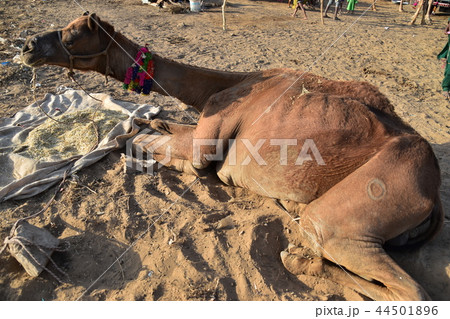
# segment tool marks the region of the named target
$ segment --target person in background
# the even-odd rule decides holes
[[[353,14],[357,0],[347,0],[348,4],[346,10],[347,8],[347,13]]]
[[[302,0],[298,0],[297,3],[297,7],[296,5],[295,10],[292,16],[295,17],[296,17],[296,14],[299,9],[301,9],[303,13],[304,17],[303,19],[305,19],[306,21],[307,17],[306,12],[302,3]]]
[[[450,87],[450,78],[449,55],[450,49],[449,51],[450,35],[450,17],[448,20],[448,24],[445,30],[445,34],[448,36],[448,40],[445,46],[442,50],[438,55],[437,58],[443,60],[443,64],[442,67],[445,68],[444,74],[444,78],[441,85],[443,90],[442,94],[446,99],[450,99],[449,91]]]
[[[329,0],[329,1],[325,9],[323,16],[324,18],[328,18],[328,17],[327,13],[332,4],[335,3],[335,9],[334,16],[334,20],[340,20],[337,16],[339,10],[342,10],[342,6],[343,0]]]

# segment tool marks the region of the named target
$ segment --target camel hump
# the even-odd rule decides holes
[[[414,228],[409,230],[390,240],[385,243],[385,248],[389,250],[404,250],[405,248],[409,250],[414,250],[419,248],[425,244],[433,239],[442,228],[444,223],[444,213],[439,195],[438,193],[437,198],[431,211],[428,217],[419,225]]]

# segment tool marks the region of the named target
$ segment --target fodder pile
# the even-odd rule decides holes
[[[117,111],[103,109],[99,110],[89,109],[68,113],[55,117],[55,120],[49,118],[45,122],[34,129],[30,132],[22,147],[24,156],[38,160],[63,160],[76,155],[84,155],[93,149],[110,131],[117,124],[128,117],[127,115]]]

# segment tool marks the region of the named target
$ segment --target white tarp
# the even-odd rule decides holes
[[[149,119],[159,114],[160,108],[145,104],[139,105],[128,102],[114,100],[107,94],[90,94],[103,102],[96,101],[82,91],[69,89],[62,94],[57,95],[47,94],[39,103],[44,111],[53,117],[66,113],[84,110],[91,108],[119,111],[129,116],[128,118],[118,123],[98,145],[95,149],[84,155],[77,155],[64,160],[48,161],[38,161],[21,155],[16,149],[24,143],[30,131],[45,122],[48,118],[35,103],[25,108],[10,118],[0,118],[0,202],[10,199],[21,199],[33,196],[49,188],[62,180],[64,173],[68,170],[68,176],[91,164],[96,162],[112,151],[124,147],[127,140],[131,138],[139,132],[139,128],[134,121],[135,117]]]

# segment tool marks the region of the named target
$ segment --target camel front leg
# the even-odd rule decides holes
[[[205,176],[206,172],[195,168],[192,164],[192,161],[185,158],[189,155],[185,152],[190,148],[186,148],[181,138],[179,142],[170,135],[150,134],[139,134],[133,141],[132,148],[133,146],[133,152],[137,157],[142,158],[153,159],[161,165],[171,169],[190,174],[200,177]],[[152,170],[156,168],[153,166]]]
[[[140,137],[135,140],[139,142],[141,148],[147,152],[152,153],[154,159],[161,162],[164,166],[171,166],[179,170],[198,173],[199,171],[208,167],[211,162],[218,162],[224,159],[229,140],[235,132],[233,123],[235,119],[228,119],[228,125],[223,126],[224,118],[219,112],[211,116],[206,117],[201,117],[197,125],[189,125],[173,123],[157,119],[155,120],[141,120],[140,124],[144,124],[164,135],[153,137]]]
[[[170,122],[164,120],[158,119],[147,120],[147,119],[136,118],[135,123],[139,125],[145,125],[149,128],[154,130],[164,135],[180,134],[189,133],[187,132],[196,128],[196,124],[182,124]]]
[[[154,120],[136,119],[138,125],[145,125],[149,128],[158,132],[153,134],[141,134],[134,138],[132,145],[134,154],[140,157],[152,158],[162,165],[175,170],[199,176],[203,175],[200,171],[194,168],[189,157],[190,144],[192,140],[192,132],[196,126],[194,125],[185,125],[172,123],[160,120]]]
[[[205,173],[202,169],[206,168],[211,161],[216,160],[220,160],[223,155],[221,149],[216,157],[217,145],[222,143],[218,139],[194,138],[197,125],[188,125],[173,123],[161,120],[145,120],[139,119],[138,124],[143,124],[162,134],[141,134],[134,139],[133,143],[133,147],[135,154],[146,154],[146,158],[152,158],[161,164],[169,168],[203,177]]]

